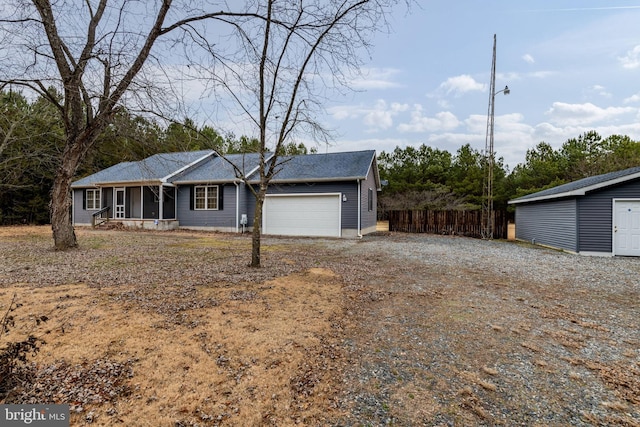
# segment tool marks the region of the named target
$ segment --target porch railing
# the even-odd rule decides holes
[[[109,221],[109,216],[108,214],[111,208],[110,206],[107,206],[97,211],[92,214],[92,218],[91,222],[93,228]]]

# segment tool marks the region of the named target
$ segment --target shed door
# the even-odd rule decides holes
[[[294,195],[267,195],[263,211],[263,230],[264,234],[282,235],[341,237],[341,194],[330,194]]]
[[[614,255],[633,256],[640,256],[640,201],[614,201],[614,229],[613,233],[614,247]]]

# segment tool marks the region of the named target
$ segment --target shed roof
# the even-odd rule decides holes
[[[640,166],[600,175],[585,178],[534,193],[509,201],[508,204],[515,204],[549,200],[553,199],[576,196],[582,196],[589,192],[621,183],[640,178]]]
[[[72,187],[83,187],[94,186],[107,183],[152,182],[163,182],[168,180],[174,175],[204,159],[214,154],[214,150],[203,150],[199,151],[156,154],[140,161],[132,162],[123,162],[73,182]]]

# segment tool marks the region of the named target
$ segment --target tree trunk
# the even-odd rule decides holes
[[[54,181],[51,198],[51,220],[55,250],[65,250],[77,247],[78,245],[72,222],[71,211],[72,204],[71,193],[71,183],[82,157],[82,150],[79,143],[71,144],[68,143],[63,154],[60,167]]]
[[[70,188],[71,180],[70,178],[59,174],[55,179],[52,192],[51,207],[51,220],[55,250],[66,250],[72,248],[77,247],[77,240],[71,220],[70,212],[72,203],[71,204]]]
[[[257,193],[252,236],[252,254],[250,266],[256,268],[261,267],[261,237],[262,229],[261,231],[262,215],[266,191],[266,188],[261,190]]]

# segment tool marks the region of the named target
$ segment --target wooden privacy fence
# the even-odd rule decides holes
[[[422,210],[394,210],[388,212],[389,218],[389,231],[454,235],[482,238],[483,225],[483,218],[482,211],[444,211]],[[508,220],[506,211],[493,211],[493,218],[494,229],[493,238],[498,239],[508,239]]]

